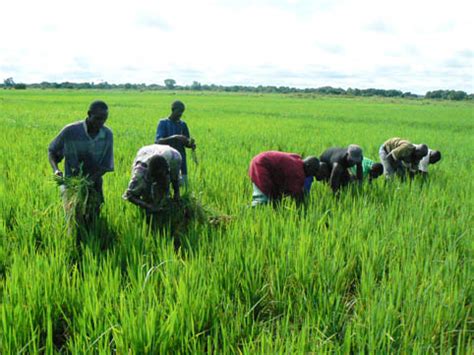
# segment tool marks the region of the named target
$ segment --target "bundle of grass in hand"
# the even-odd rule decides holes
[[[67,222],[70,227],[73,226],[84,225],[90,223],[96,217],[101,201],[101,197],[94,187],[94,182],[84,176],[64,177],[55,176],[54,178],[56,182],[61,188]]]
[[[193,223],[213,225],[220,225],[229,222],[232,218],[229,216],[220,214],[209,207],[201,203],[193,193],[190,192],[182,195],[179,201],[167,198],[163,199],[159,205],[159,212],[154,215],[154,222],[160,227],[169,226],[172,234],[177,235],[184,233],[191,224]]]

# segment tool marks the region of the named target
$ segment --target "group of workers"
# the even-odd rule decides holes
[[[291,196],[298,201],[302,200],[309,191],[314,180],[330,183],[329,184],[334,193],[353,182],[362,183],[364,178],[370,182],[383,174],[388,180],[397,175],[404,180],[407,172],[412,179],[417,173],[426,177],[428,170],[428,165],[437,163],[441,158],[441,152],[429,149],[426,144],[414,144],[407,140],[396,137],[388,140],[381,145],[379,152],[381,163],[377,163],[363,155],[363,151],[360,146],[352,144],[345,148],[339,147],[330,147],[320,155],[319,159],[311,156],[304,159],[297,154],[274,151],[263,152],[254,157],[250,164],[249,174],[253,185],[253,192],[252,205],[255,206],[278,200],[285,196]]]
[[[407,172],[412,176],[419,173],[426,174],[429,166],[441,160],[441,152],[429,149],[425,144],[415,144],[400,138],[392,138],[383,143],[379,151],[381,163],[377,163],[363,156],[363,151],[358,145],[352,144],[345,148],[332,147],[323,152],[319,158],[310,156],[304,159],[296,154],[274,151],[263,152],[254,157],[250,164],[249,175],[253,185],[252,206],[278,201],[285,196],[290,196],[300,201],[309,191],[314,180],[327,182],[335,193],[352,182],[362,182],[364,178],[371,181],[383,174],[388,178],[397,175],[403,178]],[[186,149],[196,149],[196,145],[185,122],[181,118],[185,110],[185,105],[180,101],[174,101],[171,106],[170,116],[159,121],[154,143],[143,147],[139,150],[132,164],[132,177],[122,198],[152,214],[159,212],[159,202],[171,195],[170,184],[173,191],[173,199],[180,200],[180,186],[188,184]],[[102,101],[95,101],[90,104],[86,119],[65,126],[49,145],[48,158],[55,175],[59,177],[84,176],[91,182],[90,187],[99,197],[92,209],[94,217],[98,217],[103,201],[103,175],[114,170],[113,141],[112,131],[104,125],[108,117],[108,105]],[[64,174],[57,165],[64,159]]]

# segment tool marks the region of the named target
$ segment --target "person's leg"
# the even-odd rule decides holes
[[[384,175],[387,179],[392,177],[393,176],[395,171],[393,166],[392,165],[392,159],[389,158],[387,153],[386,152],[383,145],[382,145],[379,150],[379,154],[382,165],[383,165]]]
[[[185,174],[184,174],[180,176],[180,178],[179,182],[180,186],[185,188],[186,189],[188,188],[189,184],[188,180],[188,176]]]
[[[268,197],[253,183],[252,182],[253,188],[252,203],[252,207],[259,206],[257,205],[267,204],[269,201]]]

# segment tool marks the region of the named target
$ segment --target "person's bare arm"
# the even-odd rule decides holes
[[[180,195],[179,180],[175,179],[176,180],[172,180],[171,183],[173,188],[173,192],[174,192],[173,196],[175,200],[179,200],[180,199]]]
[[[57,159],[54,153],[50,152],[48,152],[48,159],[53,171],[54,175],[58,176],[59,177],[63,177],[63,173],[62,172],[59,168]]]
[[[126,200],[131,203],[139,207],[147,210],[150,212],[156,212],[159,210],[154,206],[144,201],[138,197],[131,195],[133,196],[128,196]]]
[[[329,183],[334,193],[336,193],[340,187],[340,183],[341,175],[344,169],[341,164],[335,163],[334,162],[332,169]]]
[[[356,174],[357,180],[360,182],[358,183],[362,183],[363,178],[363,174],[362,163],[360,163],[356,165]]]
[[[191,139],[190,139],[183,135],[175,135],[164,138],[160,138],[155,141],[156,144],[164,144],[168,145],[172,144],[176,144],[176,143],[187,147],[189,144]]]

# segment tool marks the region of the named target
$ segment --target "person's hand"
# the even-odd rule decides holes
[[[160,209],[158,206],[154,206],[150,204],[148,208],[148,211],[151,213],[157,213],[161,210]]]
[[[54,175],[57,177],[62,178],[63,176],[63,174],[61,170],[57,169],[54,171]]]
[[[192,149],[195,150],[196,148],[196,146],[194,138],[190,138],[188,142],[188,145],[187,146]]]
[[[190,139],[183,135],[177,135],[175,136],[178,142],[184,146],[188,146],[189,142]]]

